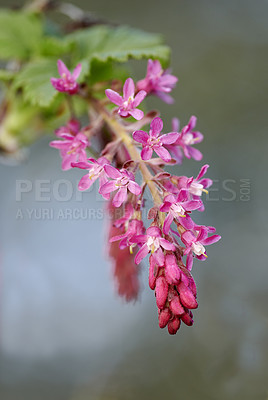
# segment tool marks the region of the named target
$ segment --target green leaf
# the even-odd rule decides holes
[[[6,82],[11,80],[15,77],[15,73],[16,72],[7,70],[3,69],[0,69],[0,81],[2,81]]]
[[[31,56],[31,54],[37,50],[42,36],[42,28],[41,21],[34,15],[23,14],[22,12],[18,12],[5,10],[0,10],[0,59],[5,60],[9,59],[26,60]]]
[[[57,92],[53,87],[50,81],[51,77],[58,77],[57,64],[55,59],[41,59],[34,62],[27,64],[18,74],[15,80],[15,89],[22,88],[23,92],[24,99],[34,105],[38,105],[42,107],[46,107],[50,105],[57,93]]]
[[[69,52],[71,47],[71,44],[57,37],[47,36],[42,39],[40,43],[40,47],[39,51],[41,55],[45,57],[49,57],[53,56],[59,58],[60,56]]]
[[[131,59],[156,58],[166,65],[169,61],[170,51],[168,47],[163,44],[163,40],[161,35],[149,33],[127,27],[121,27],[113,28],[105,26],[99,26],[78,31],[69,35],[66,39],[68,43],[72,43],[75,56],[75,63],[82,62],[83,68],[80,79],[82,80],[90,71],[91,65],[93,61],[106,62],[114,61],[119,62],[125,62]]]

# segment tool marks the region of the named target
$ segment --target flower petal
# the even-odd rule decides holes
[[[120,179],[122,176],[121,172],[117,169],[114,167],[110,165],[105,165],[104,168],[105,171],[108,176],[113,179]]]
[[[155,117],[157,118],[154,118],[150,125],[151,132],[152,136],[158,136],[161,132],[163,128],[163,122],[161,118],[159,117]]]
[[[82,69],[82,65],[79,63],[75,68],[72,74],[73,78],[76,80],[77,80],[80,74]]]
[[[135,108],[143,101],[147,94],[147,92],[143,90],[139,91],[135,97],[133,102],[132,105],[133,103],[133,108]]]
[[[160,146],[161,147],[154,147],[154,150],[157,154],[163,161],[167,162],[171,161],[171,157],[169,153],[164,147]]]
[[[153,152],[152,148],[148,146],[146,146],[142,149],[141,154],[141,156],[142,160],[146,161],[151,159]]]
[[[106,89],[105,92],[106,95],[110,101],[118,106],[121,106],[123,102],[123,100],[121,96],[116,92],[110,89]]]
[[[117,188],[114,181],[109,181],[104,184],[104,185],[100,187],[99,192],[99,193],[103,195],[103,194],[107,194],[112,192],[117,189]]]
[[[139,143],[146,145],[149,138],[149,136],[145,131],[139,130],[134,132],[133,133],[133,139]]]
[[[133,80],[130,78],[128,78],[125,82],[123,88],[123,96],[124,100],[128,100],[129,98],[130,97],[134,95],[135,91],[135,86]]]
[[[59,74],[61,77],[65,77],[62,75],[66,74],[68,77],[70,74],[70,72],[62,60],[59,59],[57,62],[57,63]]]
[[[140,120],[144,117],[144,112],[138,109],[132,109],[134,110],[129,110],[129,114],[134,118],[139,121]]]
[[[141,189],[139,185],[135,182],[133,181],[129,181],[128,188],[130,192],[136,195],[140,195],[141,191]]]
[[[78,184],[78,189],[81,191],[87,190],[92,185],[96,179],[96,177],[95,177],[92,179],[89,178],[89,174],[87,174],[83,176],[80,180]]]
[[[121,187],[116,193],[113,199],[112,203],[114,206],[115,207],[119,207],[126,201],[127,197],[127,188],[125,187]]]
[[[146,256],[149,252],[147,244],[144,244],[140,249],[136,255],[135,259],[135,263],[138,265]]]
[[[162,135],[160,138],[161,143],[166,144],[171,144],[175,143],[175,142],[178,138],[179,137],[179,133],[174,132],[170,132],[170,133]]]

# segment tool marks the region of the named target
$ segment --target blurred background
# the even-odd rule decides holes
[[[48,146],[49,138],[45,138],[33,145],[27,162],[13,167],[1,165],[0,252],[1,278],[0,331],[0,400],[136,400],[172,398],[183,400],[268,400],[268,387],[267,248],[268,218],[266,197],[268,193],[267,164],[268,23],[268,2],[264,0],[204,0],[200,1],[168,0],[163,2],[119,0],[115,2],[103,0],[89,2],[80,0],[74,3],[112,21],[163,34],[172,49],[172,70],[180,79],[174,94],[176,104],[168,106],[155,99],[147,105],[160,109],[167,128],[172,117],[178,116],[184,125],[192,114],[198,117],[198,129],[206,136],[199,148],[204,154],[203,162],[211,165],[207,175],[216,181],[206,201],[206,211],[198,217],[200,222],[216,226],[223,239],[209,249],[207,262],[195,262],[193,272],[198,285],[199,309],[194,311],[195,323],[192,328],[183,326],[175,337],[159,329],[153,292],[147,286],[147,266],[141,268],[142,292],[136,304],[125,304],[116,294],[104,248],[106,226],[101,213],[103,203],[94,190],[80,197],[76,191],[76,183],[81,175],[81,171],[61,172],[59,154]],[[46,190],[41,196],[47,200],[36,201],[36,188],[16,199],[16,183],[19,179],[37,182]],[[56,219],[53,213],[74,208],[94,210],[91,219]],[[196,176],[201,164],[187,159],[177,173]],[[137,78],[143,78],[146,63],[132,63]],[[62,179],[71,181],[71,195],[66,197],[66,186],[59,183]],[[56,185],[65,201],[59,202],[52,188]],[[2,7],[23,2],[0,1]],[[45,217],[40,214],[43,209],[49,210]]]

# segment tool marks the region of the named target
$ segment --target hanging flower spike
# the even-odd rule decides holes
[[[127,199],[127,192],[128,190],[132,193],[137,196],[141,193],[141,189],[139,185],[135,182],[135,178],[133,174],[125,169],[119,170],[110,165],[105,165],[104,169],[106,173],[112,180],[105,183],[100,187],[100,192],[103,196],[107,195],[116,190],[118,190],[114,197],[112,203],[114,207],[120,207]]]
[[[161,267],[164,263],[164,254],[162,248],[171,251],[175,251],[175,247],[174,244],[163,238],[161,232],[160,227],[152,226],[147,229],[146,235],[141,235],[135,236],[129,241],[132,243],[140,244],[142,245],[135,258],[135,262],[137,265],[145,258],[147,254],[151,252],[152,256],[157,264]]]
[[[158,60],[154,60],[149,59],[147,66],[147,73],[145,79],[141,80],[137,82],[137,90],[145,90],[149,94],[153,94],[157,96],[165,102],[171,105],[174,101],[173,98],[166,93],[170,93],[175,86],[178,80],[178,78],[170,74],[168,70],[163,70],[161,65]]]
[[[72,95],[78,92],[79,86],[77,82],[77,80],[81,72],[82,67],[79,63],[75,68],[73,72],[74,73],[71,73],[63,62],[64,61],[58,60],[57,64],[58,66],[59,76],[60,74],[61,78],[51,78],[51,83],[56,90],[60,92],[66,92],[71,95]]]
[[[151,159],[154,150],[163,161],[167,162],[171,161],[171,157],[169,153],[163,145],[168,145],[173,143],[178,139],[179,133],[173,132],[159,136],[163,128],[163,122],[161,118],[157,117],[151,122],[149,134],[144,131],[140,130],[134,132],[133,135],[134,140],[142,144],[143,148],[141,152],[141,158],[146,161]]]
[[[217,242],[221,239],[221,235],[213,235],[208,237],[209,230],[205,227],[201,227],[197,236],[193,232],[189,231],[185,231],[181,236],[181,241],[185,244],[186,248],[184,253],[187,257],[186,266],[188,270],[191,270],[193,263],[193,252],[198,260],[205,260],[207,257],[206,251],[204,245],[210,245]]]
[[[60,154],[62,158],[62,169],[67,170],[72,168],[72,163],[78,161],[82,161],[80,162],[86,161],[87,157],[86,150],[85,150],[90,144],[86,136],[82,133],[78,133],[74,136],[69,133],[57,133],[58,137],[65,140],[55,140],[50,142],[50,146],[56,148],[60,150]]]
[[[194,228],[194,223],[190,217],[187,213],[188,213],[199,208],[203,203],[199,200],[191,200],[187,201],[187,194],[182,190],[176,198],[174,195],[169,195],[165,197],[164,202],[160,208],[160,212],[166,212],[168,213],[166,217],[164,222],[163,229],[164,234],[169,234],[170,227],[174,219],[178,221],[185,229],[190,229]]]
[[[106,95],[110,101],[118,106],[118,114],[122,117],[127,117],[131,116],[137,120],[141,120],[144,115],[143,111],[139,110],[137,108],[147,95],[146,91],[142,90],[137,93],[134,98],[135,92],[135,86],[133,80],[129,77],[125,82],[123,88],[123,97],[116,92],[110,89],[105,90]]]
[[[83,191],[89,189],[94,182],[98,179],[99,179],[99,183],[100,187],[104,185],[108,180],[104,168],[105,165],[109,165],[109,161],[104,157],[101,157],[97,160],[93,159],[95,158],[90,158],[84,162],[80,162],[72,163],[72,167],[77,168],[83,169],[87,169],[89,172],[80,179],[78,186],[78,190]],[[104,198],[108,200],[110,196],[111,195],[103,195]],[[99,192],[100,194],[100,189]]]

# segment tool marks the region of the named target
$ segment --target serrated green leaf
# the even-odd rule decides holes
[[[34,105],[38,105],[42,107],[46,107],[50,105],[57,93],[51,84],[50,79],[52,77],[58,77],[57,64],[55,59],[40,59],[40,60],[27,64],[18,74],[15,80],[15,88],[23,88],[23,93],[24,99]]]
[[[23,14],[22,12],[18,12],[5,10],[0,10],[0,59],[5,60],[10,59],[23,60],[27,60],[33,52],[37,51],[42,35],[42,28],[41,21],[34,15]]]
[[[83,67],[81,78],[82,80],[90,71],[91,65],[94,61],[105,62],[115,61],[116,62],[125,62],[130,59],[157,58],[165,65],[169,61],[170,51],[168,46],[163,45],[163,40],[161,35],[149,33],[127,27],[121,27],[113,28],[105,26],[99,26],[78,31],[68,36],[66,40],[73,45],[73,49],[75,56],[75,63],[82,62]]]

